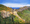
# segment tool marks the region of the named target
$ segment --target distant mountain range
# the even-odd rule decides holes
[[[21,7],[11,7],[9,8],[15,9],[19,9]]]

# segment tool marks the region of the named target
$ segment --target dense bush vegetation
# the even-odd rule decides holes
[[[30,22],[30,11],[26,10],[25,10],[21,12],[16,13],[19,15],[19,16],[27,22]]]
[[[27,9],[30,11],[30,8]]]
[[[0,23],[3,24],[9,24],[10,22],[10,24],[14,22],[15,15],[14,17],[14,15],[10,15],[10,17],[4,18],[0,15]]]
[[[3,24],[14,24],[23,23],[23,21],[21,20],[19,20],[19,18],[15,16],[12,14],[11,13],[10,17],[4,18],[0,15],[0,23]]]

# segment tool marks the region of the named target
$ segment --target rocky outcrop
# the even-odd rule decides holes
[[[10,16],[10,12],[8,11],[1,11],[1,15],[3,18],[8,17]]]

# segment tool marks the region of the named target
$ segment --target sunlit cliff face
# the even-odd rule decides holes
[[[10,16],[10,12],[6,11],[2,11],[1,14],[3,17],[3,18],[8,17]]]

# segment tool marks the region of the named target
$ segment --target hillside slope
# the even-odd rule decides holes
[[[13,9],[8,7],[7,7],[1,4],[0,5],[0,11],[4,10],[7,11],[11,11]]]
[[[30,23],[30,8],[29,8],[27,9],[26,9],[20,12],[20,11],[16,13],[21,17],[21,18],[25,20],[26,23]]]

